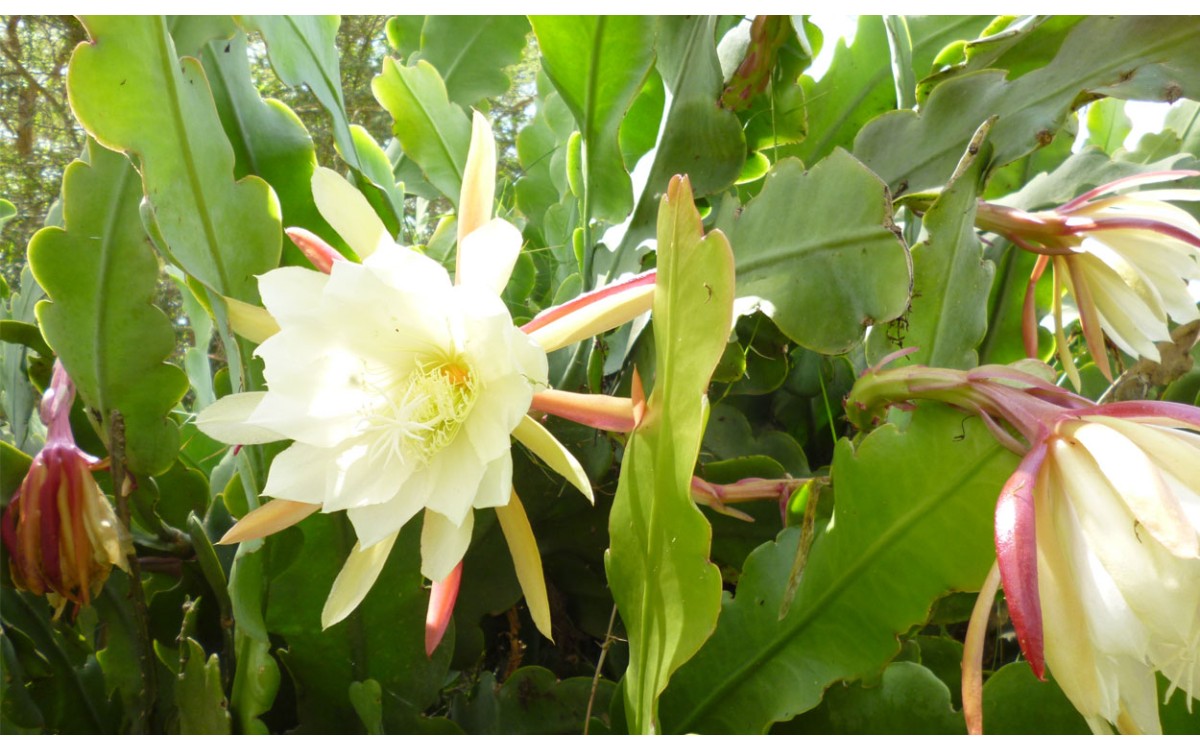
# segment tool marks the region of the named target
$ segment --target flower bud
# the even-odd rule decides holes
[[[68,419],[75,391],[60,365],[56,364],[54,382],[45,397],[43,413],[49,424],[49,440],[34,458],[29,471],[3,515],[0,531],[11,562],[11,577],[16,588],[47,596],[59,615],[68,601],[85,605],[100,591],[114,564],[127,571],[125,555],[132,545],[91,473],[92,460],[75,445]]]

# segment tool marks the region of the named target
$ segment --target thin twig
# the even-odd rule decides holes
[[[594,675],[586,711],[583,729],[583,735],[588,735],[591,716],[604,662],[608,651],[615,639],[612,634],[617,614],[617,608],[614,604],[609,621]]]
[[[133,606],[142,682],[141,705],[133,728],[136,733],[150,733],[152,716],[157,697],[156,672],[149,630],[147,607],[141,581],[141,569],[136,553],[131,549],[127,556],[129,568],[130,592]],[[119,411],[113,410],[110,414],[110,441],[111,471],[119,521],[132,538],[131,514],[125,488],[125,428],[123,418]]]

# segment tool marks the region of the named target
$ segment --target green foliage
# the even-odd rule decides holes
[[[427,62],[419,61],[413,66],[400,65],[390,58],[385,60],[382,74],[373,81],[372,88],[378,100],[392,114],[394,121],[393,132],[404,151],[420,168],[425,178],[454,204],[458,203],[470,137],[470,122],[460,108],[449,101],[445,86],[437,70]]]
[[[585,154],[583,167],[586,195],[591,204],[585,211],[585,223],[593,217],[612,224],[620,223],[633,207],[632,188],[619,146],[618,131],[635,95],[640,91],[653,58],[654,20],[644,16],[550,16],[531,18],[543,61],[543,69],[572,112],[582,136]]]
[[[891,321],[903,313],[909,300],[911,263],[908,251],[894,233],[891,207],[879,179],[846,152],[839,150],[806,173],[799,162],[788,159],[775,165],[760,194],[746,205],[730,232],[737,263],[739,295],[757,296],[765,302],[763,309],[789,338],[808,348],[829,353],[843,352],[853,346],[866,326]]]
[[[30,266],[50,299],[38,303],[38,319],[48,341],[73,375],[74,383],[107,442],[111,434],[113,413],[120,413],[125,422],[125,454],[130,467],[138,473],[159,474],[172,465],[179,446],[178,427],[167,415],[186,390],[186,376],[176,367],[164,362],[175,346],[170,323],[152,303],[159,266],[143,230],[138,209],[142,191],[135,170],[125,158],[91,142],[87,162],[74,162],[66,171],[63,188],[65,228],[49,227],[36,234],[29,247]]]
[[[197,279],[219,293],[252,302],[258,299],[254,276],[276,265],[280,250],[279,203],[265,182],[253,176],[233,181],[233,153],[221,129],[202,68],[194,58],[178,58],[164,21],[148,17],[98,17],[83,19],[92,39],[113,41],[81,47],[73,58],[69,76],[75,111],[91,135],[108,148],[138,154],[144,192],[150,195],[155,219],[173,260]]]
[[[825,688],[837,680],[867,679],[877,674],[897,652],[896,635],[925,620],[934,601],[947,591],[977,588],[990,565],[991,509],[997,490],[1016,465],[1016,458],[998,446],[978,420],[965,420],[954,411],[929,405],[918,410],[906,430],[886,424],[856,447],[844,439],[838,445],[831,472],[836,494],[833,518],[812,548],[793,602],[782,620],[779,609],[796,553],[799,530],[785,530],[776,542],[759,547],[745,563],[735,596],[725,602],[716,632],[694,659],[681,670],[662,699],[663,727],[672,732],[758,732],[818,705]],[[904,586],[895,586],[894,573],[904,569]]]
[[[862,16],[849,43],[804,16],[280,16],[8,17],[0,18],[0,185],[0,501],[6,524],[0,566],[0,722],[5,733],[594,733],[630,732],[963,733],[975,707],[962,689],[965,626],[995,552],[993,508],[1028,436],[955,409],[919,401],[858,425],[850,389],[886,357],[915,346],[904,360],[958,370],[1024,358],[1025,286],[1039,256],[978,226],[1002,210],[1047,211],[1120,177],[1200,168],[1200,88],[1195,17]],[[280,230],[306,229],[358,264],[342,236],[354,226],[317,210],[310,181],[319,164],[345,174],[395,240],[454,271],[459,207],[475,109],[492,122],[498,164],[491,210],[521,236],[510,279],[498,298],[518,327],[554,308],[578,321],[580,294],[655,268],[654,297],[601,296],[623,306],[600,334],[550,353],[537,409],[571,389],[602,398],[612,420],[638,419],[628,434],[530,411],[576,459],[593,488],[593,505],[530,451],[513,443],[512,484],[534,536],[510,540],[495,509],[477,507],[450,621],[434,653],[424,653],[431,586],[420,574],[422,513],[404,526],[367,596],[347,618],[322,630],[322,607],[358,539],[342,512],[317,513],[265,537],[223,546],[221,536],[262,524],[263,488],[286,441],[233,447],[207,436],[196,416],[226,395],[286,388],[231,328],[229,298],[258,305],[260,276],[282,266],[314,265]],[[92,474],[129,531],[135,575],[114,569],[85,606],[14,590],[13,565],[31,555],[68,567],[75,549],[53,544],[56,518],[74,524],[71,492],[17,495],[48,436],[37,409],[57,355],[81,394],[69,416],[77,446],[101,460]],[[982,710],[987,733],[1086,732],[1089,726],[1053,679],[1033,678],[1002,605],[986,621]],[[1158,363],[1130,359],[1110,398],[1153,396],[1194,405],[1200,384],[1191,324],[1175,326]],[[323,388],[387,363],[396,340],[382,335],[375,364],[344,358],[337,333],[310,362]],[[1053,367],[1073,356],[1093,398],[1110,389],[1081,346],[1068,312],[1066,352],[1040,327],[1037,353]],[[1159,714],[1166,733],[1197,732],[1187,695],[1157,674]],[[332,319],[339,311],[304,306],[324,278],[292,267],[301,297],[269,300],[272,314]],[[345,412],[355,431],[382,429],[370,405],[329,400],[293,415],[298,422]],[[1159,209],[1184,235],[1198,177],[1145,186],[1181,210]],[[1138,101],[1173,102],[1161,127],[1124,147],[1142,123]],[[1032,317],[1041,321],[1054,304],[1048,279],[1032,289]],[[470,336],[478,294],[469,296],[453,336]],[[35,536],[12,522],[32,508],[42,513]],[[123,446],[107,448],[116,412],[125,422]],[[536,550],[546,590],[539,598],[529,571]],[[632,404],[636,373],[650,397]]]
[[[609,581],[630,641],[630,664],[625,676],[627,716],[631,730],[641,733],[660,732],[656,704],[672,673],[691,657],[713,630],[720,601],[720,579],[717,569],[706,560],[712,533],[691,500],[689,485],[708,411],[704,391],[723,349],[723,341],[710,334],[730,327],[734,277],[732,253],[724,236],[716,233],[704,237],[687,180],[676,179],[662,202],[658,226],[659,272],[654,304],[656,357],[654,385],[645,406],[644,418],[631,435],[622,464],[621,480],[610,518],[611,549],[605,558]]]
[[[993,161],[1004,165],[1050,142],[1070,111],[1086,102],[1104,96],[1172,101],[1184,96],[1200,98],[1200,64],[1188,54],[1200,21],[1194,18],[1140,18],[1092,17],[1071,28],[1054,58],[1045,65],[1012,80],[1005,70],[988,69],[963,74],[936,86],[919,115],[905,110],[886,114],[865,126],[855,139],[854,154],[884,179],[896,194],[932,189],[944,183],[975,129],[991,115],[999,118],[989,137],[995,149]]]
[[[868,359],[874,362],[892,352],[908,347],[918,347],[903,362],[970,370],[979,363],[976,349],[987,328],[987,292],[991,287],[994,269],[991,263],[982,257],[982,248],[974,227],[976,201],[981,178],[990,150],[985,141],[987,128],[980,128],[977,140],[964,156],[953,178],[924,216],[924,228],[929,237],[912,248],[913,278],[912,302],[907,313],[887,327],[875,327],[868,341]]]

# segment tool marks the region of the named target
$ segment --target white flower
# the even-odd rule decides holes
[[[1170,679],[1170,690],[1182,689],[1193,699],[1200,691],[1200,436],[1181,428],[1197,429],[1194,424],[1159,416],[1119,417],[1121,407],[1128,411],[1138,408],[1133,403],[1096,408],[1092,414],[1060,422],[1052,435],[1033,490],[1036,517],[1037,579],[1043,621],[1045,660],[1061,688],[1095,731],[1160,732],[1155,671]]]
[[[496,508],[536,625],[549,637],[549,610],[536,542],[512,485],[511,435],[592,499],[592,490],[580,464],[539,424],[526,415],[535,393],[547,387],[546,350],[581,339],[618,293],[602,294],[590,310],[572,311],[562,333],[547,345],[544,331],[528,335],[516,327],[499,296],[508,281],[522,242],[519,230],[501,219],[490,219],[495,165],[494,145],[487,122],[476,113],[460,205],[456,284],[439,264],[410,249],[395,244],[362,195],[332,170],[318,169],[313,178],[314,197],[321,212],[364,262],[348,262],[313,235],[289,229],[289,234],[324,273],[291,266],[258,277],[265,310],[227,299],[227,310],[235,330],[262,341],[256,353],[264,362],[267,391],[229,395],[204,411],[196,422],[208,435],[232,444],[295,441],[273,460],[263,494],[276,498],[244,517],[223,541],[234,542],[270,534],[316,512],[346,511],[359,539],[335,582],[321,618],[327,628],[355,609],[377,578],[403,525],[423,512],[422,573],[435,583],[428,643],[435,646],[447,624],[477,508]],[[650,286],[640,285],[624,319],[648,307]]]
[[[1036,332],[1032,288],[1050,260],[1053,267],[1055,335],[1064,369],[1078,390],[1079,377],[1068,351],[1063,326],[1062,294],[1069,293],[1078,309],[1081,327],[1093,360],[1106,378],[1113,379],[1101,332],[1123,351],[1157,362],[1161,359],[1155,342],[1170,341],[1168,319],[1183,324],[1200,318],[1200,313],[1188,289],[1188,282],[1200,279],[1200,223],[1192,215],[1166,201],[1200,201],[1200,190],[1172,189],[1115,194],[1119,189],[1197,176],[1200,172],[1180,170],[1135,175],[1102,185],[1052,210],[1029,213],[981,202],[978,216],[981,227],[1001,233],[1026,250],[1042,254],[1030,283],[1025,312],[1026,354],[1036,356]]]

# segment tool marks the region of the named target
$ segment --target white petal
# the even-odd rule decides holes
[[[503,455],[488,464],[480,483],[472,506],[477,509],[501,506],[507,503],[512,492],[512,460],[510,451],[506,451]]]
[[[385,503],[394,497],[413,472],[413,466],[401,461],[393,460],[386,454],[372,456],[368,445],[351,443],[335,448],[321,448],[295,442],[273,460],[264,495],[308,502],[322,502],[326,512]]]
[[[432,581],[440,581],[446,578],[463,557],[469,545],[473,528],[473,513],[468,511],[461,525],[457,525],[438,513],[429,510],[425,512],[421,543],[422,566],[421,574]]]
[[[590,480],[577,459],[542,425],[531,417],[525,416],[512,435],[556,472],[562,476],[583,493],[590,502],[594,503],[594,496]]]
[[[1112,339],[1127,352],[1158,362],[1161,357],[1152,342],[1171,340],[1165,319],[1158,318],[1147,306],[1124,282],[1115,272],[1101,261],[1091,256],[1078,256],[1079,266],[1093,295],[1101,320],[1102,326]]]
[[[429,509],[447,518],[449,522],[457,525],[469,514],[485,471],[485,465],[480,461],[466,436],[460,434],[455,440],[432,458],[427,469],[431,474],[432,483],[427,503]],[[438,577],[428,576],[433,580],[441,580],[444,575]]]
[[[399,530],[424,507],[428,494],[429,483],[426,472],[415,472],[412,478],[404,484],[393,498],[384,503],[348,509],[347,514],[355,529],[356,534],[362,544],[370,545]]]
[[[457,285],[465,287],[478,287],[499,295],[504,291],[519,255],[522,242],[521,232],[507,221],[497,218],[486,223],[466,236],[460,244],[457,257]]]
[[[1195,531],[1187,521],[1174,494],[1163,479],[1156,465],[1146,453],[1122,431],[1100,422],[1088,422],[1075,429],[1074,436],[1091,454],[1100,470],[1136,519],[1146,531],[1176,556],[1196,558],[1200,554],[1200,545]]]
[[[508,451],[511,445],[510,434],[528,410],[532,401],[532,389],[521,375],[513,375],[484,385],[464,426],[470,441],[480,459],[487,462]]]
[[[330,276],[313,270],[299,267],[283,267],[258,276],[259,290],[264,304],[281,326],[310,324],[317,319],[320,299]]]
[[[385,564],[398,534],[393,534],[380,542],[364,549],[360,543],[356,544],[334,582],[322,612],[321,621],[323,628],[328,628],[344,619],[359,605],[377,579]]]
[[[365,260],[379,248],[394,245],[392,237],[365,197],[338,173],[328,168],[319,167],[314,170],[312,178],[312,192],[314,200],[322,216],[346,242],[360,258]]]
[[[263,392],[245,392],[224,397],[215,402],[197,415],[196,424],[200,431],[212,438],[231,445],[267,443],[285,439],[285,436],[276,431],[250,423],[251,416],[267,394]]]
[[[462,268],[462,255],[463,239],[491,219],[494,198],[496,171],[496,150],[490,124],[483,115],[475,111],[472,118],[472,132],[458,204],[458,229],[459,267]]]

